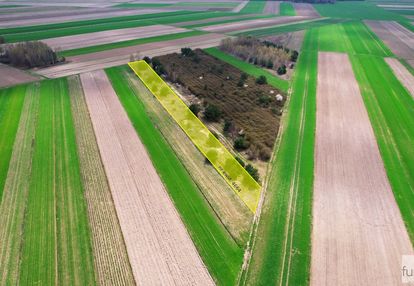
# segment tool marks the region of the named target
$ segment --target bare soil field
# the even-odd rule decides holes
[[[39,80],[39,78],[31,75],[28,73],[19,69],[7,65],[1,64],[0,65],[0,87],[5,87],[23,83],[33,82],[34,81]]]
[[[119,65],[125,64],[131,61],[131,55],[150,56],[150,57],[178,52],[184,47],[197,48],[201,48],[201,49],[220,45],[220,42],[228,36],[217,34],[206,34],[208,35],[203,35],[167,41],[157,42],[133,46],[77,56],[69,57],[66,59],[69,63],[43,69],[36,70],[36,73],[51,78],[55,78],[82,73]]]
[[[266,14],[274,14],[278,15],[280,11],[280,1],[274,1],[268,0],[266,3],[263,13]]]
[[[24,26],[37,25],[74,21],[96,19],[123,16],[135,15],[157,13],[163,12],[159,9],[139,9],[123,10],[115,9],[111,11],[99,12],[99,11],[91,13],[82,14],[74,14],[63,16],[47,16],[47,17],[39,15],[38,17],[34,18],[24,19],[10,20],[0,21],[0,28],[4,28]]]
[[[311,17],[295,16],[282,16],[284,17],[279,17],[271,19],[267,19],[249,20],[245,21],[214,25],[201,28],[202,30],[209,32],[226,33],[246,30],[271,26],[279,25],[306,20],[312,19]]]
[[[409,72],[405,66],[400,63],[397,59],[391,58],[386,58],[385,60],[390,67],[393,71],[396,76],[400,81],[403,85],[409,92],[412,96],[414,99],[414,76]]]
[[[403,9],[401,10],[406,9],[414,9],[414,5],[402,5],[386,4],[381,4],[377,5],[378,7],[385,8],[394,8]]]
[[[293,3],[293,5],[296,11],[296,14],[299,16],[306,16],[317,17],[321,16],[319,14],[312,5],[313,4],[303,3]]]
[[[413,254],[414,252],[398,207],[394,198],[383,164],[374,133],[347,54],[331,53],[319,53],[318,69],[315,160],[311,272],[311,285],[401,285],[401,260],[403,254]]]
[[[195,25],[200,24],[207,24],[213,22],[229,20],[236,19],[241,19],[251,17],[259,14],[248,14],[244,15],[242,14],[238,14],[240,15],[222,17],[212,18],[205,19],[199,20],[182,22],[171,24],[170,25],[178,27],[185,26]]]
[[[232,11],[238,13],[246,6],[249,1],[248,0],[246,1],[242,1],[239,5],[235,7]]]
[[[273,36],[264,37],[263,39],[283,46],[293,50],[300,51],[304,37],[305,32],[304,30],[302,31],[293,32],[289,33],[285,33]]]
[[[97,7],[102,8],[109,7],[113,6],[115,1],[113,3],[104,1],[73,2],[63,1],[3,1],[2,4],[5,5],[27,5],[37,7],[50,7],[50,6],[62,8],[60,7]]]
[[[404,59],[409,60],[414,60],[414,34],[395,22],[379,21],[364,21],[372,30],[392,51],[396,55]]]
[[[146,151],[127,116],[104,71],[97,71],[90,73],[82,74],[81,79],[88,107],[100,152],[108,180],[135,279],[138,285],[170,285],[174,284],[189,285],[213,285],[214,283],[203,263],[160,179],[154,168]]]
[[[73,117],[82,179],[87,206],[88,216],[91,234],[95,268],[97,275],[97,279],[100,285],[132,285],[135,283],[125,245],[108,182],[99,152],[92,124],[87,107],[80,80],[78,76],[68,77],[71,106]]]
[[[67,50],[98,45],[126,41],[141,38],[145,38],[178,33],[189,31],[190,30],[164,25],[151,25],[153,26],[148,26],[113,30],[91,33],[69,36],[53,38],[42,40],[44,42],[54,49],[63,50]]]

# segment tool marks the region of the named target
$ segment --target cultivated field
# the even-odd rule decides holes
[[[143,146],[112,88],[108,79],[103,70],[97,72],[82,74],[81,79],[104,167],[107,175],[119,221],[124,238],[134,277],[138,284],[171,284],[176,283],[198,285],[212,285],[213,281],[200,258],[179,216],[150,160]]]
[[[397,59],[389,58],[385,59],[387,63],[391,68],[396,76],[407,90],[408,90],[413,98],[414,98],[414,75],[409,72],[405,66],[400,63]]]
[[[121,42],[135,39],[136,38],[146,38],[170,34],[181,33],[189,30],[186,29],[163,25],[152,25],[154,26],[149,26],[133,28],[121,29],[91,33],[82,34],[78,35],[46,39],[42,41],[51,47],[60,51],[64,50],[68,50],[111,43]]]
[[[319,14],[312,5],[313,4],[303,3],[295,3],[293,4],[296,11],[296,15],[301,16],[319,17]]]
[[[319,53],[315,151],[315,171],[313,213],[311,285],[342,285],[370,284],[395,285],[401,283],[400,264],[402,255],[414,253],[385,171],[374,133],[359,90],[358,84],[354,77],[351,64],[346,54],[326,53]],[[369,270],[375,268],[375,273]],[[336,272],[341,268],[341,273]]]
[[[23,71],[4,64],[0,64],[0,88],[3,87],[11,86],[19,84],[26,83],[38,80],[38,78]]]
[[[280,1],[266,1],[266,5],[263,11],[263,13],[268,14],[275,14],[275,15],[279,14],[280,9]]]

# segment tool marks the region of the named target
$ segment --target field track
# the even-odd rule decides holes
[[[385,60],[390,67],[393,71],[395,75],[400,81],[404,87],[408,90],[412,97],[414,98],[414,76],[409,72],[405,66],[400,63],[397,59],[391,58],[386,58]]]
[[[206,34],[208,35],[203,35],[184,38],[166,41],[150,43],[105,51],[66,58],[70,63],[65,64],[38,70],[37,73],[50,78],[57,78],[96,70],[120,65],[128,63],[131,59],[131,55],[138,53],[142,56],[150,56],[150,57],[172,53],[179,52],[182,47],[201,48],[206,48],[220,45],[221,40],[228,37],[220,34]]]
[[[213,281],[200,258],[179,216],[149,158],[143,146],[116,95],[106,75],[102,70],[91,73],[82,74],[81,79],[102,159],[108,179],[135,279],[138,284],[148,285],[157,284],[169,285],[173,284],[212,285]]]
[[[266,14],[273,14],[278,15],[280,10],[280,1],[271,1],[267,0],[266,3],[263,13]]]
[[[233,8],[232,12],[234,12],[238,13],[246,6],[249,1],[248,0],[244,0],[246,1],[243,1],[238,5],[234,8]]]
[[[80,80],[78,76],[74,76],[68,79],[70,97],[72,112],[74,115],[74,122],[80,167],[90,226],[95,268],[97,275],[97,279],[100,285],[116,286],[119,285],[131,285],[135,283],[118,220],[111,193],[101,159],[96,141],[92,124],[89,115]]]
[[[398,285],[401,281],[401,255],[414,253],[386,174],[373,131],[347,54],[329,53],[319,53],[318,72],[315,159],[312,244],[311,285],[367,285],[371,284]]]
[[[299,16],[304,16],[319,17],[320,15],[312,5],[313,4],[305,3],[293,3],[293,5],[296,11],[296,14]]]
[[[69,36],[53,38],[42,40],[44,42],[54,49],[58,49],[60,51],[75,49],[85,47],[132,40],[138,38],[145,38],[178,33],[189,31],[187,29],[174,27],[165,25],[154,25],[150,26],[131,28],[110,30],[106,31],[91,33]]]
[[[38,78],[29,74],[24,71],[4,64],[0,64],[0,87],[5,87],[23,83],[26,83],[38,80]]]

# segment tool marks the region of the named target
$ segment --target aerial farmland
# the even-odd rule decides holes
[[[414,285],[414,0],[316,1],[227,0],[118,0],[62,1],[0,0],[0,285],[222,285],[227,286],[268,285],[311,286],[330,285]]]

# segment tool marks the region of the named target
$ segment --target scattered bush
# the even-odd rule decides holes
[[[235,158],[237,162],[238,161],[242,167],[245,167],[245,163],[240,157],[236,156]]]
[[[147,56],[146,56],[142,59],[149,64],[150,66],[151,64],[151,58]]]
[[[260,178],[259,175],[258,169],[254,167],[250,164],[248,164],[245,166],[245,170],[258,182]]]
[[[6,43],[5,42],[5,40],[3,36],[0,36],[0,44]]]
[[[262,147],[260,151],[259,152],[259,158],[263,161],[267,161],[271,158],[271,154],[272,152],[270,148],[266,147]]]
[[[299,54],[295,49],[291,54],[290,60],[294,62],[296,62]]]
[[[259,76],[256,80],[256,84],[263,85],[261,84],[266,84],[267,82],[267,78],[263,75]]]
[[[246,81],[248,77],[247,73],[244,73],[244,71],[241,75],[240,79],[244,81]]]
[[[186,48],[181,48],[181,52],[182,56],[190,56],[188,57],[194,56],[194,52],[191,48],[185,47]]]
[[[260,105],[264,107],[268,107],[271,102],[271,97],[267,95],[263,95],[261,96],[260,96],[258,100]]]
[[[286,74],[286,67],[287,66],[283,65],[279,67],[277,71],[278,74],[281,75]]]
[[[232,128],[233,124],[230,120],[227,119],[224,121],[223,132],[226,133],[230,132],[231,128]]]
[[[234,142],[234,148],[237,150],[244,150],[248,148],[249,147],[249,143],[248,142],[244,136],[240,136],[236,138]]]
[[[161,75],[165,73],[165,70],[163,66],[159,60],[158,58],[153,58],[152,61],[152,66],[154,70],[157,74]]]
[[[201,108],[199,104],[191,104],[189,107],[189,108],[195,116],[198,116],[198,114],[201,110]]]
[[[219,121],[219,120],[221,116],[221,112],[219,108],[217,106],[213,105],[208,105],[205,110],[204,112],[204,116],[206,120],[211,121]]]

